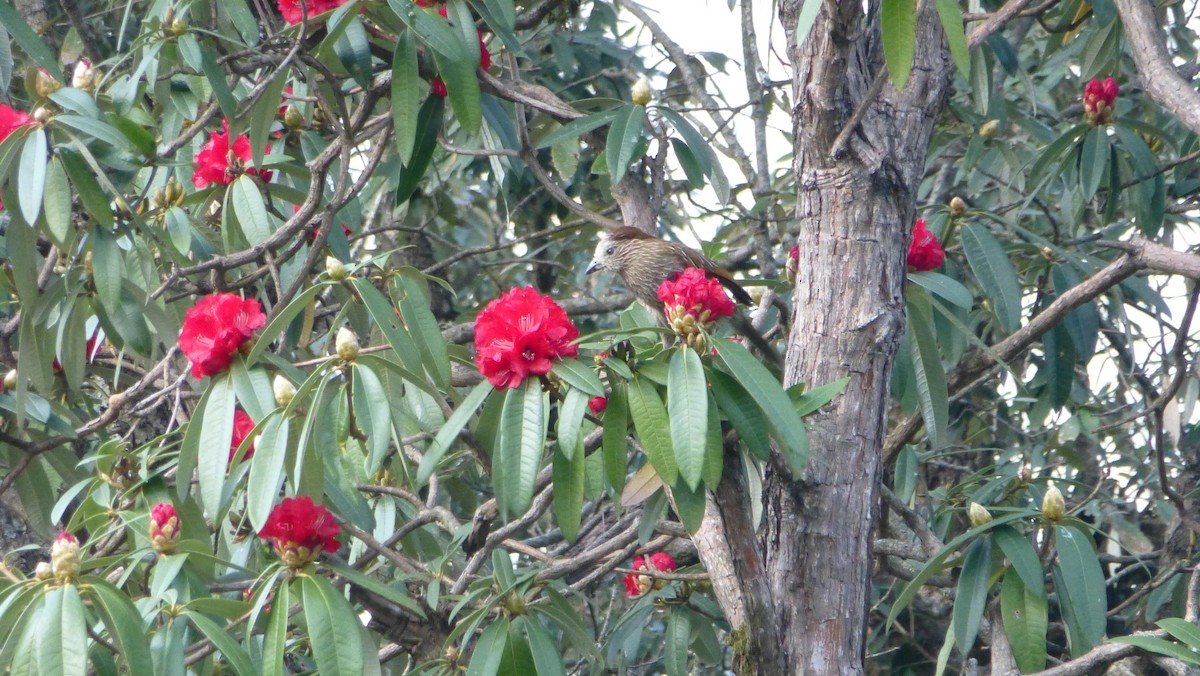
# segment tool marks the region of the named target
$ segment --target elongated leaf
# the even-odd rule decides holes
[[[51,589],[46,594],[38,619],[39,636],[38,643],[38,666],[42,673],[53,674],[84,674],[87,670],[87,626],[84,608],[76,587],[70,584]]]
[[[274,224],[267,211],[255,178],[248,174],[243,174],[230,187],[230,202],[239,225],[248,243],[253,246],[261,243],[270,237],[274,229]]]
[[[991,573],[991,540],[987,538],[979,538],[968,549],[959,578],[952,619],[956,643],[964,656],[970,652],[974,644],[986,605]]]
[[[678,476],[679,470],[676,461],[668,418],[660,396],[653,385],[646,378],[638,377],[629,383],[628,390],[629,406],[637,433],[639,439],[648,459],[665,483],[674,484]]]
[[[248,367],[253,366],[269,348],[271,344],[311,302],[314,297],[330,284],[328,283],[320,283],[310,287],[298,295],[259,332],[251,349],[245,360]]]
[[[502,618],[498,621],[489,624],[475,643],[470,662],[468,666],[467,676],[495,676],[499,670],[508,640],[509,632],[509,618]]]
[[[761,461],[769,461],[770,451],[768,429],[760,408],[746,391],[735,379],[723,372],[713,369],[707,373],[712,393],[718,405],[749,450]]]
[[[974,299],[966,287],[956,280],[941,273],[930,271],[923,272],[912,272],[908,274],[908,279],[950,303],[967,310],[974,309]]]
[[[268,147],[271,128],[274,122],[280,115],[280,107],[284,104],[283,97],[288,81],[288,70],[281,72],[275,71],[270,74],[271,80],[253,109],[250,121],[249,134],[252,162],[255,167],[261,167]]]
[[[107,197],[99,185],[86,162],[78,153],[67,151],[59,151],[58,156],[85,209],[96,221],[99,226],[111,229],[114,224],[114,217]]]
[[[201,64],[206,77],[221,108],[224,117],[232,122],[236,118],[238,107],[237,100],[228,84],[225,71],[218,65],[217,57],[210,45],[206,41],[201,47]]]
[[[423,456],[418,469],[416,480],[417,486],[423,486],[427,481],[450,446],[481,404],[494,390],[491,384],[485,381],[476,385],[458,406],[446,422],[440,429]]]
[[[312,648],[318,672],[325,674],[363,674],[364,658],[361,646],[361,624],[347,600],[321,576],[309,575],[300,578],[300,583],[304,616],[310,636],[314,637]]]
[[[419,76],[417,50],[411,31],[405,31],[400,34],[393,59],[391,91],[391,98],[395,140],[400,159],[406,165],[411,163],[417,132],[417,121],[425,85]]]
[[[708,414],[707,384],[702,363],[696,350],[683,348],[675,351],[670,360],[667,393],[667,403],[673,450],[680,475],[693,491],[702,484],[704,463],[707,448]]]
[[[562,654],[541,624],[540,620],[535,616],[520,616],[513,621],[514,627],[519,627],[525,634],[537,671],[537,676],[566,676]]]
[[[1103,572],[1089,538],[1074,528],[1063,526],[1055,526],[1055,536],[1059,554],[1055,577],[1058,600],[1069,630],[1072,656],[1082,654],[1099,643],[1105,633],[1107,601]]]
[[[1157,622],[1158,626],[1164,629],[1172,636],[1194,650],[1200,650],[1200,629],[1194,624],[1182,618],[1165,618]],[[1200,653],[1195,656],[1200,659]]]
[[[123,263],[120,249],[116,241],[108,230],[100,227],[95,227],[91,230],[93,261],[93,278],[99,299],[106,312],[111,314],[118,311],[122,284],[126,271]]]
[[[72,233],[71,195],[66,173],[59,158],[52,158],[47,168],[46,183],[43,208],[48,232],[55,244],[61,247],[65,247]]]
[[[843,377],[835,381],[818,386],[804,392],[796,403],[797,415],[804,416],[814,412],[834,399],[845,387],[849,381],[849,377]]]
[[[397,182],[395,204],[399,206],[409,200],[423,181],[437,145],[437,139],[442,129],[444,102],[443,97],[430,95],[418,110],[415,139],[411,162],[405,164]]]
[[[967,259],[982,289],[992,302],[994,314],[1001,327],[1009,334],[1015,331],[1020,327],[1021,305],[1021,287],[1012,264],[1003,248],[982,222],[970,222],[962,228],[960,236]]]
[[[585,459],[582,453],[577,453],[573,459],[560,452],[556,452],[553,457],[553,506],[555,518],[567,542],[573,542],[579,531],[581,521],[585,483]]]
[[[1079,161],[1080,187],[1085,201],[1090,201],[1095,194],[1105,174],[1110,156],[1110,147],[1106,127],[1096,127],[1086,135],[1082,148]]]
[[[570,460],[575,458],[577,454],[582,454],[581,443],[581,427],[588,405],[588,395],[581,390],[572,388],[568,390],[560,407],[557,423],[557,444],[558,448],[566,459]]]
[[[1046,634],[1048,621],[1046,597],[1042,586],[1040,594],[1025,585],[1021,576],[1015,567],[1010,567],[1003,578],[1000,597],[1003,625],[1018,667],[1023,674],[1044,669],[1047,657]]]
[[[420,354],[412,337],[402,324],[400,318],[396,316],[394,305],[366,279],[354,278],[353,284],[369,313],[404,366],[415,373],[422,373],[424,369]]]
[[[100,578],[87,578],[87,588],[94,607],[99,613],[131,674],[149,674],[154,672],[149,645],[140,615],[127,596],[110,583]]]
[[[41,211],[47,176],[48,147],[45,133],[38,128],[26,136],[20,159],[18,181],[18,200],[22,215],[26,222],[32,224],[36,223]]]
[[[598,396],[604,396],[605,392],[603,385],[593,369],[578,359],[559,359],[554,362],[552,369],[553,373],[573,388],[580,390],[593,397]]]
[[[891,81],[897,91],[903,90],[910,75],[915,54],[916,28],[916,3],[912,0],[881,0],[881,18],[883,50]]]
[[[1177,643],[1164,639],[1151,636],[1137,635],[1129,635],[1112,638],[1110,642],[1132,645],[1146,651],[1179,659],[1188,664],[1200,665],[1200,655]]]
[[[365,470],[368,475],[373,475],[380,469],[390,446],[391,438],[391,415],[388,395],[381,381],[375,372],[361,364],[356,364],[354,368],[354,399],[357,424],[368,432],[367,442],[368,457]]]
[[[188,610],[186,614],[194,626],[205,636],[210,640],[220,653],[222,658],[240,676],[256,676],[260,673],[236,639],[226,631],[221,625],[200,613]]]
[[[672,609],[667,621],[666,638],[664,657],[664,665],[669,676],[686,676],[688,672],[688,646],[690,642],[691,626],[691,613],[686,606],[677,606]]]
[[[933,316],[925,293],[912,289],[908,295],[908,329],[911,333],[911,353],[918,396],[931,450],[939,450],[944,447],[949,419],[948,387],[941,361],[941,355],[934,334]],[[960,639],[966,637],[956,630],[956,634]]]
[[[537,145],[538,150],[553,146],[562,141],[571,141],[586,133],[613,121],[621,109],[616,109],[592,114],[572,121],[556,129],[542,138]]]
[[[1045,596],[1045,577],[1040,560],[1031,542],[1023,535],[1014,528],[1006,526],[995,529],[992,536],[993,541],[998,544],[1013,568],[1020,576],[1028,593]]]
[[[785,451],[785,457],[795,478],[803,477],[808,455],[808,440],[804,424],[788,396],[776,378],[741,344],[725,339],[715,341],[715,348],[730,373],[760,406],[769,424],[773,434]]]
[[[802,45],[807,38],[815,22],[822,4],[822,0],[804,0],[803,6],[798,14],[797,25],[794,38],[797,45]]]
[[[642,138],[645,115],[645,107],[638,105],[629,105],[620,109],[611,124],[606,143],[606,160],[609,173],[614,184],[619,183],[627,171]]]
[[[284,661],[289,608],[290,604],[290,581],[284,580],[275,590],[275,594],[264,635],[262,664],[264,676],[284,676]]]
[[[508,390],[501,415],[498,452],[493,462],[494,482],[498,500],[505,515],[514,516],[522,514],[528,509],[531,502],[537,473],[540,468],[546,433],[543,400],[540,383],[534,379],[528,379],[524,386]]]
[[[944,31],[946,35],[951,57],[957,69],[962,76],[969,79],[971,67],[970,56],[961,14],[957,0],[935,0],[935,5]]]
[[[620,495],[624,487],[628,464],[628,433],[629,413],[627,392],[628,386],[610,371],[609,378],[611,389],[607,407],[604,412],[602,439],[602,452],[606,477],[616,496]]]
[[[235,394],[229,374],[222,374],[212,378],[202,419],[193,418],[190,424],[200,423],[201,427],[198,444],[198,473],[200,492],[200,501],[209,517],[214,518],[220,516],[222,494],[229,458],[229,451],[234,429]]]
[[[437,385],[443,388],[450,387],[450,366],[446,343],[430,307],[428,292],[423,279],[419,282],[410,275],[401,273],[397,278],[402,294],[398,304],[400,313],[417,347],[426,371]]]

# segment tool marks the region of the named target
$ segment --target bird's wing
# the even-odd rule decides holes
[[[699,252],[687,247],[679,246],[682,256],[687,262],[687,267],[697,267],[705,270],[707,274],[717,279],[734,297],[737,302],[747,305],[754,305],[753,301],[747,292],[733,276],[730,272]]]

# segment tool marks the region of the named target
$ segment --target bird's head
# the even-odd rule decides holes
[[[629,227],[623,227],[611,232],[604,233],[598,242],[591,262],[586,270],[587,274],[602,270],[608,270],[621,274],[628,263],[628,259],[637,250],[638,242],[655,241],[653,237],[635,228]]]

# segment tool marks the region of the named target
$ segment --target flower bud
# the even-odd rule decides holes
[[[16,369],[11,369],[6,374],[3,381],[4,389],[9,390],[16,388],[18,384],[18,373]]]
[[[974,502],[969,502],[968,514],[971,525],[975,528],[983,526],[992,521],[992,516],[986,508],[979,504]]]
[[[985,139],[992,139],[996,137],[1000,130],[1000,121],[996,119],[990,119],[983,123],[978,130],[980,136]]]
[[[1065,515],[1066,511],[1064,497],[1057,487],[1052,484],[1048,487],[1043,499],[1041,509],[1044,516],[1051,522],[1056,522],[1062,519]]]
[[[78,60],[75,66],[72,75],[71,86],[75,88],[91,92],[95,85],[94,70],[89,60],[85,58]]]
[[[295,130],[302,128],[304,124],[304,120],[303,116],[295,106],[287,106],[283,116],[283,120],[288,129]]]
[[[56,79],[45,69],[37,70],[34,85],[34,89],[37,95],[42,98],[47,98],[62,87],[62,84]]]
[[[151,509],[149,535],[153,549],[160,554],[168,554],[173,553],[180,536],[180,521],[176,510],[173,505],[166,503],[158,503]]]
[[[967,206],[964,200],[958,196],[954,196],[949,203],[949,212],[952,217],[957,217],[962,215],[966,211]]]
[[[608,402],[608,398],[601,396],[590,398],[588,405],[593,415],[599,415],[607,408]]]
[[[283,407],[287,407],[293,399],[295,394],[295,388],[289,380],[278,373],[273,380],[273,390],[275,399],[278,406]]]
[[[55,577],[61,580],[69,580],[78,575],[80,568],[80,547],[77,539],[71,533],[63,531],[51,547],[51,569]]]
[[[35,579],[40,581],[49,579],[53,576],[51,564],[46,561],[41,561],[36,564],[34,576],[35,574]]]
[[[338,357],[344,361],[353,361],[358,355],[360,350],[360,346],[357,338],[353,331],[348,328],[343,326],[338,331],[336,335],[335,342],[336,353]]]
[[[345,266],[338,258],[331,256],[327,256],[325,260],[325,269],[330,278],[335,281],[343,281],[347,276],[347,271]]]
[[[179,18],[176,18],[171,22],[170,27],[172,34],[178,37],[184,35],[188,30],[188,24]]]
[[[654,96],[648,78],[643,74],[634,84],[631,89],[631,99],[634,104],[643,106],[648,104]]]
[[[33,111],[31,116],[38,124],[44,124],[50,120],[52,114],[50,109],[46,106],[37,106]]]

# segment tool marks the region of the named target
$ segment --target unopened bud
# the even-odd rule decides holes
[[[508,615],[515,617],[525,614],[526,610],[526,599],[522,594],[515,592],[511,592],[505,599],[503,603],[504,608]]]
[[[37,70],[35,78],[34,89],[36,94],[42,98],[47,98],[62,87],[62,84],[56,79],[45,69]]]
[[[182,19],[176,18],[170,23],[171,32],[177,37],[185,34],[188,30],[188,25]]]
[[[966,211],[967,206],[964,200],[958,196],[954,196],[949,203],[949,210],[952,217],[957,217],[962,215]]]
[[[281,407],[287,407],[293,399],[295,394],[295,388],[289,380],[278,373],[273,380],[273,390],[276,403]]]
[[[16,369],[11,369],[5,374],[3,382],[5,390],[10,390],[16,388],[18,384],[18,373]]]
[[[38,581],[50,579],[53,574],[51,564],[46,561],[41,561],[36,564],[34,575]]]
[[[1056,522],[1062,519],[1065,515],[1066,511],[1064,497],[1057,487],[1052,484],[1048,487],[1043,499],[1041,508],[1044,516],[1051,522]]]
[[[976,528],[983,526],[992,521],[993,517],[987,509],[978,503],[970,502],[968,510],[968,514],[971,525]]]
[[[288,127],[288,129],[294,130],[302,128],[304,124],[304,119],[302,114],[292,104],[286,107],[283,117],[284,124]]]
[[[61,580],[69,580],[78,575],[80,568],[80,547],[77,539],[71,533],[63,531],[51,547],[51,569],[55,577]]]
[[[631,89],[631,99],[634,104],[643,106],[648,104],[654,96],[648,78],[643,74],[634,84]]]
[[[357,338],[353,331],[348,328],[343,326],[338,331],[336,335],[335,342],[336,353],[338,357],[344,361],[353,361],[358,355],[360,350],[360,346]]]
[[[94,70],[89,60],[85,58],[79,60],[76,64],[72,75],[71,86],[86,91],[90,91],[95,87]]]
[[[51,118],[51,110],[46,106],[37,106],[33,111],[31,117],[40,124],[45,124]]]
[[[985,139],[992,139],[996,137],[1000,130],[1000,121],[996,119],[992,119],[983,123],[978,130],[980,136]]]
[[[150,527],[149,532],[152,548],[160,554],[172,554],[180,537],[180,520],[174,506],[168,503],[158,503],[152,509],[150,515]]]
[[[325,260],[325,269],[330,278],[335,281],[343,281],[347,276],[347,271],[345,266],[338,258],[331,256],[327,256]]]

